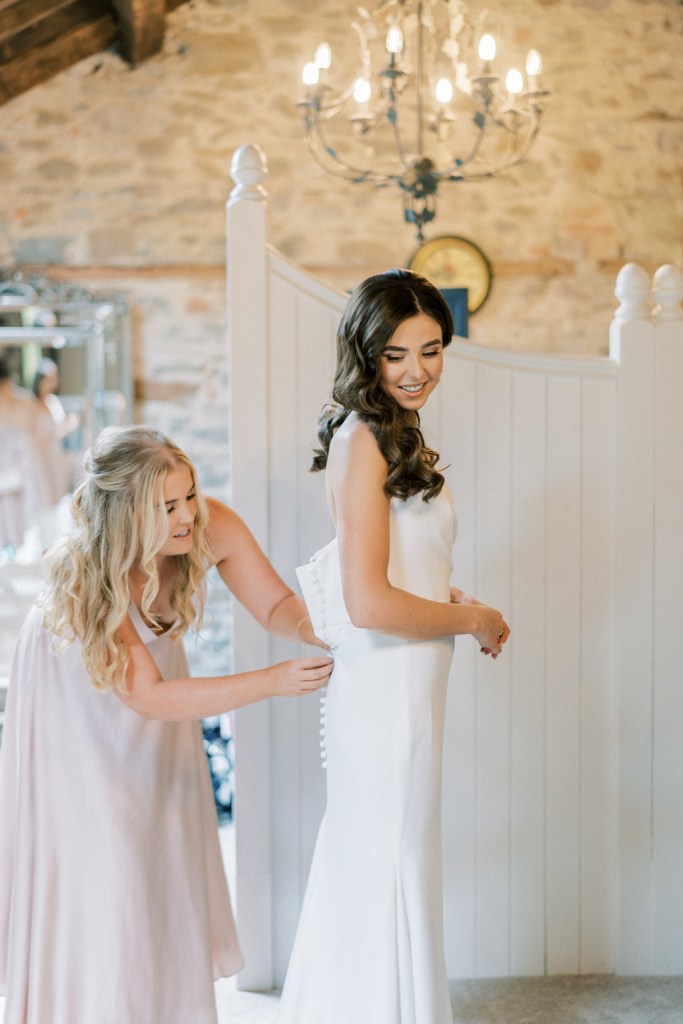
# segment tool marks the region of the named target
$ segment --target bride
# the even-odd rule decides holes
[[[485,654],[497,658],[510,633],[502,614],[450,586],[455,526],[452,497],[436,465],[439,457],[424,444],[418,413],[440,381],[444,349],[452,337],[452,318],[442,295],[425,279],[409,271],[393,270],[366,279],[351,296],[338,331],[334,403],[323,410],[313,470],[326,469],[326,493],[337,537],[298,571],[315,632],[331,646],[335,661],[323,717],[323,758],[327,768],[327,807],[318,837],[304,904],[277,1020],[279,1024],[452,1024],[443,945],[440,786],[446,688],[455,634],[472,634]]]

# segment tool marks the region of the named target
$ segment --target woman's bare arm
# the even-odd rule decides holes
[[[152,656],[140,637],[128,615],[117,632],[127,646],[129,657],[127,676],[127,694],[114,690],[122,701],[146,718],[172,721],[193,720],[217,715],[274,696],[299,696],[313,692],[326,684],[333,666],[332,660],[321,653],[319,657],[287,661],[265,668],[238,674],[213,677],[182,677],[164,680]]]
[[[484,648],[500,650],[498,638],[507,628],[500,612],[481,604],[439,602],[425,599],[393,586],[388,578],[390,522],[389,500],[384,491],[387,465],[369,428],[355,417],[349,417],[334,437],[327,466],[329,490],[336,520],[344,598],[348,613],[354,625],[409,639],[428,639],[457,634],[472,634]]]
[[[215,499],[207,499],[211,518],[207,529],[207,540],[222,579],[236,597],[263,627],[273,634],[295,642],[325,646],[313,633],[307,609],[302,599],[291,590],[275,571],[244,522],[233,510]]]

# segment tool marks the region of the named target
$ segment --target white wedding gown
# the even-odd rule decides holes
[[[276,1024],[452,1024],[443,945],[441,818],[441,770],[446,689],[454,639],[408,641],[352,627],[343,601],[336,539],[297,571],[316,633],[333,647],[335,666],[326,694],[321,747],[327,766],[327,807],[319,833],[300,921]],[[439,496],[426,504],[419,493],[405,502],[392,498],[389,579],[393,585],[430,600],[448,602],[455,526],[452,498],[445,485]]]

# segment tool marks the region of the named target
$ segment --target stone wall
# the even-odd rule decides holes
[[[306,152],[296,106],[301,66],[325,37],[350,71],[356,42],[349,25],[356,5],[346,0],[308,4],[293,0],[195,0],[172,13],[163,53],[133,70],[111,51],[89,59],[0,108],[0,176],[3,198],[0,214],[0,265],[46,262],[65,268],[78,279],[79,269],[98,267],[104,284],[107,269],[129,275],[126,285],[144,310],[135,348],[140,415],[156,415],[160,362],[166,400],[204,407],[204,378],[188,377],[175,357],[166,365],[168,337],[193,348],[223,373],[226,357],[217,324],[218,271],[224,264],[224,202],[230,190],[229,165],[233,150],[247,141],[261,144],[269,159],[269,239],[281,252],[345,289],[372,271],[406,263],[415,247],[414,231],[403,222],[399,195],[326,177]],[[605,353],[616,269],[627,260],[637,260],[650,269],[664,262],[682,263],[683,69],[683,7],[675,0],[521,0],[516,4],[495,3],[501,35],[524,50],[534,44],[544,55],[544,81],[553,92],[544,127],[526,163],[499,179],[443,187],[431,236],[453,232],[475,240],[494,265],[494,287],[488,302],[471,321],[471,338],[485,345],[562,352]],[[139,277],[134,268],[174,267],[174,276]],[[212,293],[205,319],[189,295]],[[177,376],[183,395],[172,391]]]

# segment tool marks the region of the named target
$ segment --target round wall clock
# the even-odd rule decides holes
[[[462,287],[468,287],[468,313],[473,314],[482,306],[489,294],[491,288],[492,270],[488,259],[477,245],[466,238],[455,236],[443,236],[431,240],[423,244],[412,256],[409,263],[409,268],[427,278],[439,289]]]

